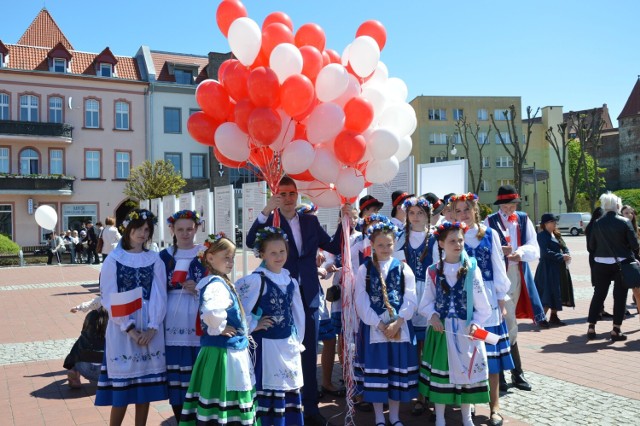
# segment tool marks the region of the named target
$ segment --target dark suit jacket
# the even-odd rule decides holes
[[[341,249],[340,238],[342,227],[338,227],[333,237],[329,236],[321,226],[316,216],[297,213],[300,223],[302,242],[302,253],[298,252],[290,225],[284,217],[280,215],[280,226],[286,234],[289,242],[288,258],[284,268],[288,270],[293,278],[299,278],[303,301],[306,308],[318,308],[317,298],[320,291],[320,283],[317,273],[316,256],[319,248],[334,254],[340,254]],[[257,230],[267,226],[272,226],[274,214],[270,214],[266,222],[262,224],[256,219],[247,234],[246,243],[248,247],[253,248]]]
[[[597,220],[590,234],[589,241],[589,251],[593,253],[594,257],[606,257],[633,258],[639,247],[638,239],[633,229],[630,221],[624,217],[616,214],[616,212],[607,212],[604,216]]]

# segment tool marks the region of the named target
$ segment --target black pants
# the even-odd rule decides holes
[[[60,255],[58,252],[50,249],[48,249],[47,253],[48,257],[47,264],[52,264],[52,260],[54,256],[56,257],[57,261],[57,263],[60,263],[61,260]]]
[[[614,281],[614,287],[613,291],[614,301],[613,324],[622,324],[626,309],[626,304],[628,289],[622,282],[621,275],[617,265],[615,264],[606,264],[594,262],[592,269],[592,273],[594,288],[594,292],[589,309],[588,322],[592,324],[598,323],[597,322],[602,308],[608,293],[611,281]]]

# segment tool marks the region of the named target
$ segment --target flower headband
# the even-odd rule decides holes
[[[422,197],[410,197],[405,200],[402,204],[402,208],[404,211],[408,211],[410,207],[418,206],[423,208],[424,209],[430,209],[431,205],[428,200]]]
[[[449,230],[462,230],[464,234],[468,230],[468,226],[463,222],[451,222],[445,221],[437,227],[433,234],[436,238],[436,239],[440,237],[443,233]]]
[[[189,210],[182,210],[177,212],[168,218],[167,219],[167,224],[173,225],[177,220],[182,219],[189,219],[194,221],[198,225],[202,225],[202,220],[200,216],[197,212]]]
[[[295,210],[297,211],[295,212],[302,214],[309,214],[317,212],[318,208],[314,203],[311,202],[307,204],[303,204]]]
[[[253,251],[255,256],[259,258],[260,257],[259,253],[262,246],[265,240],[270,236],[275,234],[283,236],[284,241],[288,243],[288,238],[286,233],[280,228],[271,226],[267,226],[258,230],[255,238]]]
[[[215,234],[209,234],[203,243],[205,249],[198,251],[197,256],[204,265],[204,259],[206,252],[212,245],[216,243],[223,238],[228,238],[224,232],[219,232]]]
[[[376,223],[371,226],[367,229],[367,237],[370,239],[375,232],[389,232],[393,233],[396,238],[399,236],[399,232],[398,228],[389,221],[383,221]]]
[[[470,192],[466,194],[461,194],[453,195],[449,198],[449,202],[468,201],[479,201],[479,197],[475,194]]]
[[[375,213],[366,217],[358,219],[355,230],[361,231],[374,222],[390,222],[386,215]]]
[[[145,209],[138,210],[137,209],[130,212],[120,226],[120,230],[123,232],[129,225],[133,220],[137,220],[141,219],[146,221],[150,219],[153,225],[156,225],[158,221],[155,215],[149,211]]]

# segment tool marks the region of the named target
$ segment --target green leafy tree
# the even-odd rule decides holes
[[[579,198],[588,201],[590,209],[593,210],[599,196],[606,187],[606,181],[603,176],[606,169],[597,166],[597,162],[594,157],[583,149],[583,144],[579,141],[575,139],[571,139],[568,144],[569,156],[569,175],[576,180],[571,182],[571,186],[575,187],[576,195],[574,202],[574,209]]]
[[[130,176],[125,186],[124,192],[127,196],[138,200],[142,200],[162,197],[171,194],[178,195],[187,183],[176,170],[171,162],[162,160],[158,160],[153,163],[146,161],[139,166],[131,170]]]

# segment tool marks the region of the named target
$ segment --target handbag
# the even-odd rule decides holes
[[[627,286],[628,288],[632,288],[640,286],[640,263],[634,258],[627,258],[620,262],[604,237],[602,230],[598,226],[598,230],[607,248],[611,253],[620,272],[622,284]]]
[[[330,302],[334,302],[340,300],[341,296],[341,287],[337,285],[333,285],[326,290],[325,297],[326,301]]]

